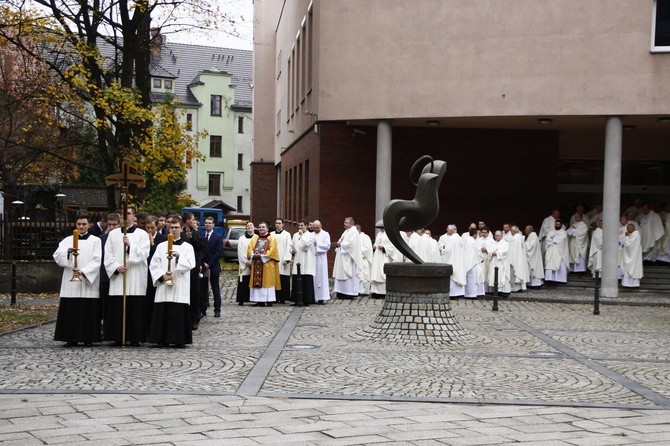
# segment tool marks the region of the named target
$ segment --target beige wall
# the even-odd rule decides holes
[[[325,120],[433,116],[482,116],[560,114],[642,114],[667,113],[670,108],[670,54],[650,54],[652,0],[425,0],[410,2],[402,0],[339,0],[321,2],[321,81],[319,118]]]
[[[289,146],[309,129],[314,117],[303,112],[317,112],[319,121],[342,120],[349,121],[394,118],[394,125],[423,125],[426,119],[437,118],[446,126],[459,126],[462,119],[468,119],[467,127],[485,127],[498,124],[508,128],[534,128],[537,116],[551,116],[555,121],[553,129],[581,129],[562,138],[561,157],[580,152],[589,140],[588,148],[603,147],[604,115],[625,115],[624,124],[636,124],[640,136],[644,126],[657,125],[655,117],[630,123],[635,116],[670,114],[670,53],[650,53],[652,0],[421,0],[313,0],[314,23],[313,90],[291,119],[286,122],[287,60],[311,1],[307,0],[255,0],[255,85],[254,98],[255,130],[254,159],[273,157],[279,163],[281,149]],[[588,139],[579,141],[585,116],[599,117],[588,119]],[[652,138],[655,153],[668,129],[658,129],[661,138]],[[276,114],[281,107],[280,129],[276,129]],[[281,75],[277,79],[277,60],[280,53]],[[403,123],[400,118],[417,119]],[[644,141],[642,151],[651,146]]]
[[[281,2],[274,0],[254,0],[254,31],[253,62],[254,68],[253,109],[254,140],[253,144],[252,157],[252,162],[275,160],[275,116],[273,99],[275,94],[275,78],[271,75],[274,70],[275,52],[275,28],[281,9]]]

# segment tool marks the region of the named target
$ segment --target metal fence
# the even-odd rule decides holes
[[[72,233],[76,223],[65,217],[58,218],[48,221],[41,221],[31,220],[6,214],[0,217],[0,260],[53,260],[52,256],[61,240]]]

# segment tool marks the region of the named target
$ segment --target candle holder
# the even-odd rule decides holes
[[[74,248],[73,247],[74,251],[73,250],[72,254],[74,257],[74,262],[73,275],[71,279],[69,280],[72,282],[81,282],[81,277],[77,276],[75,273],[79,272],[78,265],[78,260],[77,260],[79,253],[78,254],[78,249]]]
[[[175,284],[174,283],[171,276],[171,261],[173,257],[169,251],[167,257],[168,261],[168,265],[167,272],[169,276],[164,282],[165,285],[169,286],[173,286]]]

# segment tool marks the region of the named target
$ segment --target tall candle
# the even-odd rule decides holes
[[[168,249],[167,247],[168,252],[171,252],[173,249],[173,234],[171,233],[169,234],[168,235]]]
[[[77,229],[76,229],[74,230],[73,231],[73,249],[78,249],[78,245],[79,233]]]

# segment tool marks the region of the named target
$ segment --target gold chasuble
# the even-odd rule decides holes
[[[277,290],[281,289],[279,270],[279,252],[276,239],[269,234],[264,236],[254,235],[249,245],[247,252],[247,257],[251,259],[252,263],[251,267],[250,288],[269,288],[273,287]]]

